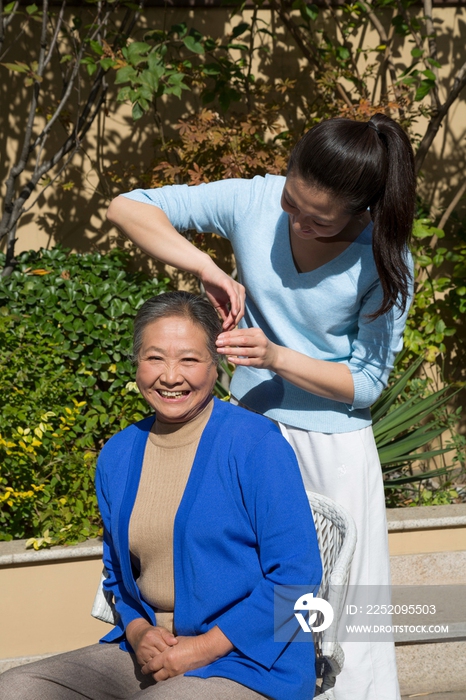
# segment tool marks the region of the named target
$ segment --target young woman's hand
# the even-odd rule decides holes
[[[223,322],[223,329],[228,330],[233,329],[244,315],[245,294],[246,295],[244,286],[234,280],[217,266],[212,260],[209,260],[205,266],[198,273],[200,279],[204,286],[207,297],[219,314]]]
[[[273,343],[267,338],[262,330],[258,328],[251,328],[249,329],[237,329],[221,333],[217,339],[217,349],[220,354],[227,356],[228,361],[236,365],[241,365],[250,366],[258,368],[273,369],[277,358],[279,346]]]
[[[223,321],[223,329],[228,330],[234,328],[244,314],[245,288],[235,281],[219,268],[207,254],[194,246],[175,229],[163,211],[157,207],[145,203],[137,202],[120,195],[112,201],[107,214],[108,219],[113,223],[141,249],[156,259],[197,276],[204,285],[208,298],[219,313]]]
[[[130,622],[126,629],[126,636],[136,655],[137,660],[141,667],[146,666],[154,657],[168,649],[178,644],[178,639],[166,629],[162,627],[155,627],[148,622],[143,617]]]
[[[222,332],[217,339],[217,350],[221,355],[225,355],[232,364],[271,370],[281,377],[298,387],[315,395],[352,405],[354,398],[354,383],[350,369],[342,363],[318,360],[299,352],[271,342],[265,335],[261,329],[255,328],[248,329],[236,329],[226,332]]]

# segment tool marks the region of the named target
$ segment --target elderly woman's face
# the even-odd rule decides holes
[[[181,316],[172,316],[159,319],[147,325],[143,333],[143,340],[138,362],[136,381],[140,391],[150,406],[155,410],[158,420],[167,423],[186,422],[200,413],[210,400],[217,375],[216,367],[207,348],[206,335],[202,327]]]

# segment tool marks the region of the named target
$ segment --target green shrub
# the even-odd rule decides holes
[[[0,391],[2,398],[0,421],[0,539],[33,538],[35,547],[51,543],[72,543],[100,533],[100,520],[93,488],[93,476],[97,455],[104,442],[114,433],[149,413],[149,409],[138,392],[133,380],[134,370],[130,358],[133,313],[149,297],[166,291],[168,280],[160,280],[128,271],[129,254],[119,249],[112,250],[108,255],[92,254],[79,255],[57,248],[20,254],[18,265],[11,276],[0,281]]]

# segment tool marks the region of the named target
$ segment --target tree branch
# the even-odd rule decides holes
[[[78,54],[76,55],[73,69],[64,93],[51,119],[47,123],[43,130],[36,138],[34,142],[31,146],[31,151],[37,147],[44,139],[50,131],[62,112],[68,101],[80,68],[80,62],[83,56],[86,46],[84,40],[81,44]],[[95,37],[100,29],[108,18],[108,13],[107,13],[101,23],[91,36],[91,40]]]
[[[395,95],[398,93],[397,84],[397,78],[396,69],[391,57],[390,48],[393,37],[393,26],[391,26],[390,32],[390,36],[387,35],[385,29],[371,5],[370,5],[362,0],[360,3],[365,10],[372,25],[379,35],[380,43],[386,46],[383,62],[381,66],[381,74],[383,76],[387,67],[389,73]],[[400,116],[402,115],[402,111],[400,110]]]
[[[22,213],[28,213],[35,205],[44,195],[47,190],[53,185],[64,171],[71,161],[75,154],[79,149],[77,146],[73,151],[69,153],[65,161],[54,176],[50,180],[43,188],[32,202],[27,207],[23,207]]]
[[[331,5],[330,0],[324,0],[326,6],[332,17],[334,22],[342,37],[343,45],[348,51],[352,67],[358,81],[358,86],[364,98],[368,98],[369,94],[366,86],[360,74],[353,55],[353,47],[346,39],[343,29],[333,6]]]
[[[47,65],[51,59],[55,46],[57,42],[58,36],[61,26],[63,23],[64,16],[64,12],[66,5],[66,0],[63,0],[60,10],[55,29],[50,45],[48,53],[43,64]]]
[[[426,32],[428,40],[429,57],[437,61],[437,47],[436,34],[433,22],[433,9],[432,0],[423,0],[424,4],[424,9],[426,28]],[[436,77],[436,83],[435,88],[431,91],[432,105],[435,109],[439,109],[441,105],[439,94],[439,76],[438,67],[430,65],[429,68],[433,72]]]
[[[5,31],[11,22],[16,12],[19,5],[19,1],[17,0],[10,14],[3,17],[3,0],[0,0],[0,51],[1,51],[5,37]]]
[[[418,36],[401,1],[402,0],[397,0],[397,4],[400,14],[403,18],[409,28],[411,35],[412,36],[417,48],[423,52],[422,41]],[[440,103],[438,92],[438,87],[437,82],[435,86],[430,92],[431,104],[433,110],[439,109]],[[423,59],[424,65],[431,71],[431,65],[427,64],[424,58]],[[433,23],[432,25],[432,31],[433,29]]]
[[[26,167],[30,152],[30,143],[32,135],[40,90],[40,82],[36,80],[33,86],[31,102],[25,130],[23,144],[18,161],[11,169],[6,182],[6,189],[4,211],[0,225],[0,240],[16,225],[11,223],[11,218],[13,215],[14,207],[13,203],[16,180]],[[48,0],[44,0],[43,5],[43,17],[41,37],[41,45],[38,65],[39,63],[38,73],[41,66],[43,71],[43,45],[44,43],[43,30],[48,10]]]
[[[316,49],[312,45],[306,38],[300,27],[296,24],[289,13],[284,6],[282,0],[270,0],[270,6],[275,9],[285,27],[287,28],[304,56],[310,64],[315,66],[319,71],[324,72],[325,68]],[[342,86],[337,83],[336,90],[340,98],[351,108],[353,107],[351,100]]]
[[[445,102],[431,119],[429,123],[426,131],[415,156],[415,160],[416,172],[418,173],[422,166],[426,156],[439,129],[452,104],[458,97],[460,93],[466,84],[466,61],[456,74],[452,88]]]
[[[92,102],[97,98],[97,93],[94,89],[90,94],[84,110],[79,121],[79,126],[66,140],[60,149],[58,149],[52,158],[37,168],[27,184],[22,190],[12,206],[8,224],[8,230],[3,233],[0,238],[7,234],[7,246],[5,266],[5,270],[11,270],[14,260],[14,253],[15,237],[17,222],[24,212],[24,204],[33,192],[40,179],[68,154],[74,147],[77,151],[80,146],[80,142],[85,136],[95,119],[106,97],[106,87],[92,108]]]
[[[452,200],[443,214],[438,224],[439,229],[443,230],[449,218],[459,202],[466,191],[466,182],[465,180],[459,188]]]

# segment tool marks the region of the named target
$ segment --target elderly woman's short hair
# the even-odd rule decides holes
[[[176,316],[184,317],[202,328],[206,335],[206,345],[214,363],[218,364],[219,358],[216,347],[216,338],[222,330],[222,323],[216,311],[207,299],[184,291],[176,291],[158,295],[147,300],[138,311],[134,323],[133,346],[133,362],[137,364],[143,341],[143,334],[147,325],[161,318]]]

